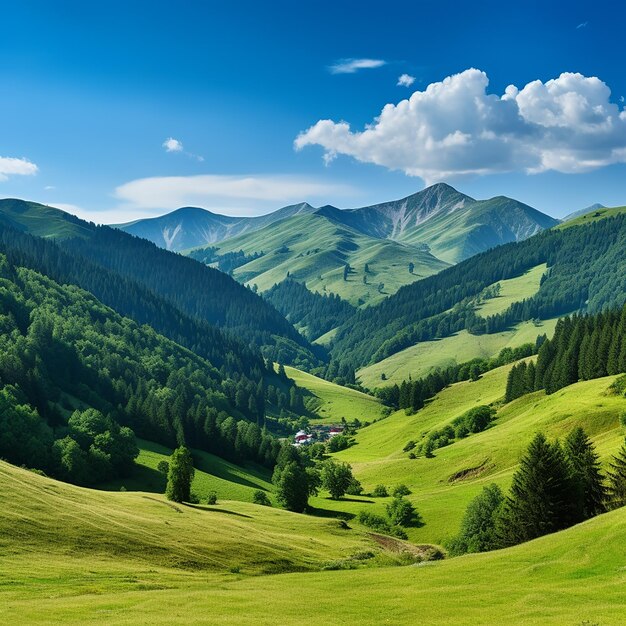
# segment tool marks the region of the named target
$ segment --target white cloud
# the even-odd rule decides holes
[[[397,85],[398,86],[410,87],[415,81],[415,77],[405,73],[404,73],[398,78]]]
[[[162,147],[168,152],[183,152],[183,144],[178,140],[174,138],[170,137],[163,142]]]
[[[172,209],[192,205],[220,211],[225,210],[230,214],[258,214],[263,208],[278,208],[277,205],[306,200],[312,201],[317,198],[330,198],[354,194],[355,190],[347,185],[322,182],[318,180],[297,176],[277,175],[228,176],[224,175],[197,175],[142,178],[128,182],[116,188],[114,196],[130,209]]]
[[[569,173],[587,171],[614,163],[626,162],[626,113],[610,100],[610,89],[600,79],[567,72],[545,83],[534,81],[520,89],[511,84],[501,96],[487,93],[488,79],[485,73],[476,69],[470,69],[428,86],[424,91],[417,91],[397,104],[387,104],[377,118],[362,131],[352,131],[348,123],[322,119],[298,135],[294,143],[296,150],[315,144],[324,147],[326,163],[339,154],[349,155],[362,162],[372,163],[420,177],[428,183],[442,179],[471,174],[476,175],[519,170],[534,173],[552,170]]]
[[[370,59],[366,58],[356,59],[353,58],[349,59],[343,59],[336,61],[333,65],[329,66],[329,71],[333,74],[348,74],[355,73],[359,70],[364,69],[374,69],[386,65],[386,61],[379,59]]]
[[[584,21],[586,22],[579,23],[576,27],[576,29],[579,29],[586,28],[588,24],[588,21]]]
[[[4,157],[0,157],[0,182],[5,181],[11,176],[20,175],[35,175],[38,171],[37,165],[24,158]]]

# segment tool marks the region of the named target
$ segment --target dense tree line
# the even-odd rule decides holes
[[[287,279],[275,285],[262,296],[268,301],[294,325],[302,330],[305,337],[311,341],[342,324],[354,314],[355,308],[336,294],[321,294],[312,292],[304,285],[292,279]]]
[[[626,505],[626,443],[610,464],[609,476],[604,475],[593,445],[581,427],[570,432],[562,445],[559,441],[549,442],[541,432],[532,440],[515,473],[509,493],[505,495],[495,484],[485,488],[469,506],[462,522],[459,535],[451,542],[449,549],[454,554],[485,551],[517,544],[566,528],[610,509]]]
[[[616,309],[593,315],[576,315],[563,318],[558,321],[553,339],[545,341],[539,350],[536,364],[523,362],[513,367],[508,377],[505,396],[507,402],[536,390],[543,389],[549,394],[580,380],[587,380],[626,372],[626,305],[620,309]]]
[[[220,329],[207,322],[185,314],[172,303],[130,278],[126,278],[84,257],[75,255],[61,248],[53,241],[29,235],[0,224],[0,248],[12,265],[27,267],[50,277],[57,282],[76,285],[92,293],[103,303],[140,324],[147,324],[163,335],[206,359],[219,370],[222,378],[231,378],[240,383],[245,377],[249,396],[253,387],[257,386],[260,380],[268,378],[273,370],[266,367],[264,360],[257,347],[248,345],[228,329]],[[273,350],[278,350],[280,357],[290,353],[297,355],[301,348],[288,339],[275,336]],[[255,397],[259,410],[264,407],[263,397]],[[287,386],[294,386],[285,376],[284,381]]]
[[[265,355],[284,363],[312,366],[319,364],[319,359],[313,355],[313,348],[274,307],[224,273],[191,259],[162,249],[150,242],[105,226],[96,226],[91,237],[64,240],[61,244],[64,248],[81,257],[92,260],[124,277],[135,281],[159,295],[174,305],[185,314],[228,330],[252,344],[265,349]],[[275,336],[283,339],[288,343],[277,347]]]
[[[626,216],[622,215],[583,226],[547,230],[522,242],[507,244],[477,255],[437,274],[403,287],[379,305],[360,310],[339,329],[332,346],[332,356],[343,364],[347,362],[355,368],[379,361],[417,342],[447,336],[464,328],[474,332],[497,332],[517,322],[538,318],[545,319],[583,309],[593,313],[624,303],[626,299],[626,278],[621,268],[626,240]],[[472,301],[486,288],[502,280],[515,277],[544,262],[550,269],[541,283],[540,289],[533,297],[512,305],[504,313],[484,319],[475,313]]]
[[[475,359],[471,361],[454,365],[444,369],[438,368],[424,377],[414,380],[403,381],[400,385],[396,384],[392,386],[383,387],[376,390],[376,395],[390,406],[411,412],[415,412],[423,407],[426,401],[451,384],[468,380],[476,380],[484,373],[490,370],[518,360],[536,353],[545,340],[545,334],[537,338],[535,344],[525,344],[516,348],[505,348],[495,357],[488,359]]]
[[[216,247],[207,247],[190,251],[187,256],[207,265],[214,264],[221,271],[231,275],[235,269],[245,264],[263,256],[264,252],[254,252],[248,255],[243,250],[220,253],[220,249]]]
[[[253,460],[272,467],[279,449],[279,442],[263,429],[265,382],[262,378],[255,382],[243,376],[224,378],[210,362],[157,333],[151,328],[118,315],[86,292],[74,286],[63,286],[31,270],[13,266],[0,255],[0,388],[5,406],[0,431],[0,457],[19,464],[34,465],[56,476],[84,484],[120,475],[130,467],[128,463],[115,461],[115,449],[130,448],[130,429],[142,437],[173,447],[183,444],[204,449],[237,461]],[[87,418],[98,427],[88,440],[80,423]],[[90,407],[95,409],[99,417],[83,413]],[[297,391],[293,391],[294,402],[302,402]],[[101,459],[109,454],[109,468]],[[282,379],[272,374],[277,383]]]

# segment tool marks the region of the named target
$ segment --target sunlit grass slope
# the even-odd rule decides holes
[[[623,207],[601,208],[583,215],[559,224],[555,229],[564,229],[576,226],[585,225],[604,219],[617,216],[626,212],[626,206]]]
[[[499,281],[500,291],[498,296],[486,300],[477,307],[476,311],[480,316],[485,317],[496,315],[503,312],[507,309],[515,302],[520,302],[535,295],[540,287],[541,278],[547,270],[547,265],[544,263],[530,269],[521,276],[510,279]]]
[[[343,416],[348,422],[357,419],[363,422],[376,420],[384,414],[385,408],[377,398],[352,389],[346,388],[291,367],[285,367],[286,375],[295,381],[298,386],[308,391],[311,395],[307,403],[319,419],[315,423],[340,423]]]
[[[193,450],[195,473],[192,490],[202,501],[206,501],[208,493],[214,491],[220,500],[239,500],[245,502],[252,502],[254,491],[263,490],[272,498],[271,472],[264,468],[251,464],[242,467],[211,454],[200,450]],[[166,476],[156,469],[160,461],[168,461],[172,450],[158,444],[143,440],[138,440],[140,453],[136,461],[136,469],[131,477],[117,480],[101,486],[103,489],[118,490],[122,487],[130,491],[145,491],[163,494],[165,490]]]
[[[401,450],[409,440],[420,441],[421,435],[442,427],[472,407],[497,402],[503,395],[507,373],[511,365],[486,373],[479,381],[458,383],[444,390],[422,410],[413,415],[397,412],[386,419],[361,430],[356,437],[357,445],[335,455],[340,459],[351,463],[357,477],[368,491],[381,482],[391,487],[403,482],[414,492],[409,496],[423,517],[424,527],[409,529],[409,539],[431,543],[443,543],[455,534],[468,502],[487,484],[494,481],[506,489],[520,458],[533,436],[541,430],[551,437],[563,437],[576,426],[582,426],[591,437],[604,461],[617,451],[624,435],[619,423],[619,416],[626,406],[623,397],[607,394],[612,377],[578,383],[549,396],[541,392],[528,395],[500,408],[493,426],[482,433],[475,434],[435,451],[435,457],[411,459]],[[349,501],[326,504],[349,513],[355,513],[364,506]],[[372,499],[369,508],[382,512],[386,499]]]
[[[497,355],[504,347],[515,347],[528,343],[534,343],[538,335],[545,334],[552,336],[558,319],[554,318],[537,323],[530,321],[521,323],[509,330],[491,334],[473,335],[464,330],[449,337],[438,340],[422,342],[401,351],[379,362],[358,370],[357,377],[362,385],[371,389],[407,380],[410,376],[414,379],[424,375],[433,369],[439,367],[443,368],[458,363],[463,363],[475,358],[487,358]],[[385,380],[381,379],[384,373]]]
[[[81,488],[51,480],[0,461],[0,569],[5,576],[12,571],[6,563],[31,558],[33,566],[42,555],[61,563],[66,559],[96,560],[114,557],[120,567],[140,569],[162,567],[221,572],[236,568],[246,574],[266,573],[321,568],[330,560],[347,558],[363,549],[376,550],[376,544],[366,535],[340,527],[337,521],[295,514],[280,509],[233,501],[223,501],[214,506],[182,505],[169,502],[161,495],[137,492],[114,493]]]
[[[260,230],[233,238],[217,245],[221,253],[243,251],[248,254],[264,252],[263,256],[236,269],[233,274],[239,281],[256,286],[263,292],[285,279],[288,271],[292,278],[304,283],[312,291],[336,293],[353,304],[373,304],[405,285],[444,269],[448,265],[417,247],[393,241],[372,238],[340,224],[323,215],[313,214],[293,217],[270,225]],[[343,281],[344,268],[347,263],[355,270]],[[411,261],[416,267],[412,274],[407,270]],[[369,271],[365,273],[366,263]]]
[[[394,567],[257,576],[211,571],[273,555],[278,560],[300,558],[314,549],[329,554],[347,549],[346,532],[326,523],[323,533],[305,533],[305,546],[300,546],[299,518],[310,524],[310,518],[266,510],[268,528],[260,534],[263,523],[252,504],[236,512],[253,516],[249,519],[223,513],[189,510],[179,513],[164,504],[133,494],[103,494],[101,503],[92,492],[67,487],[1,464],[1,491],[0,621],[17,624],[84,623],[172,625],[186,624],[271,625],[414,624],[464,626],[490,624],[537,626],[596,624],[615,626],[623,624],[626,577],[626,508],[607,514],[570,529],[506,550],[431,563],[421,567]],[[237,547],[239,557],[232,559],[231,548]],[[243,524],[248,524],[246,535],[240,534]],[[271,542],[282,532],[278,544]]]
[[[91,231],[82,223],[63,211],[46,205],[15,199],[1,199],[0,204],[0,219],[16,229],[25,231],[36,236],[58,238],[87,236]]]

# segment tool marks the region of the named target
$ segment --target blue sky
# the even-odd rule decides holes
[[[259,214],[299,200],[351,208],[407,195],[442,179],[476,198],[507,194],[557,216],[593,203],[626,204],[626,129],[623,31],[626,14],[618,2],[397,2],[385,4],[365,2],[45,2],[27,1],[3,5],[3,34],[0,40],[0,197],[20,197],[56,205],[98,221],[113,222],[162,213],[187,203],[231,214]],[[387,104],[386,118],[375,121]]]

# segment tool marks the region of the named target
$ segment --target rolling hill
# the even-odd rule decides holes
[[[384,239],[374,238],[340,222],[337,217],[341,211],[327,207],[307,215],[301,215],[274,223],[259,230],[230,239],[211,247],[210,253],[220,256],[241,251],[249,258],[233,270],[233,276],[241,282],[257,286],[260,291],[265,291],[288,277],[303,283],[312,291],[335,293],[355,306],[374,304],[402,286],[439,271],[448,266],[422,248]],[[201,248],[188,253],[193,258],[207,261],[207,250]],[[351,268],[344,281],[344,269],[347,264]],[[409,262],[414,264],[413,272],[409,272]]]

